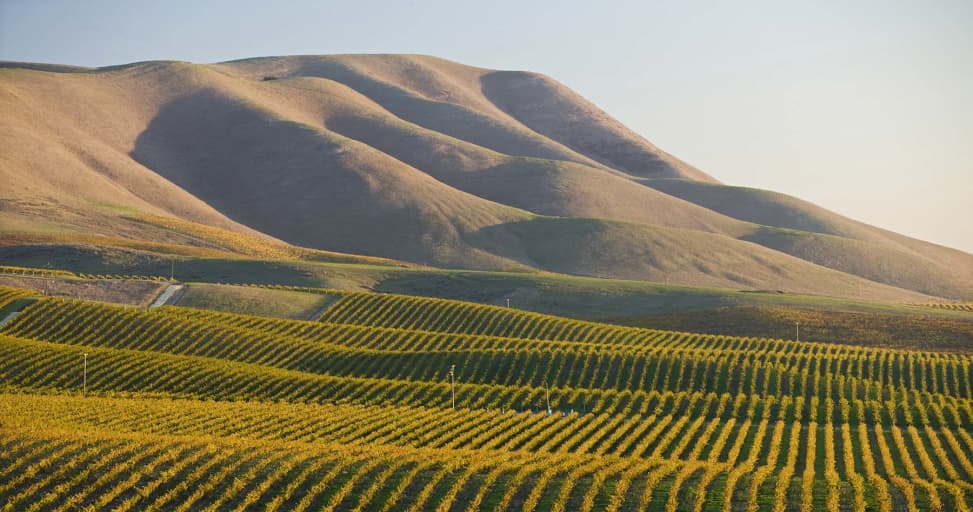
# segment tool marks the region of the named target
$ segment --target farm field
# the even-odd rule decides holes
[[[263,510],[969,510],[973,503],[973,361],[968,352],[923,352],[815,342],[688,333],[611,325],[460,301],[359,292],[332,291],[318,321],[303,321],[169,306],[147,309],[64,298],[44,298],[28,291],[0,287],[0,306],[21,311],[0,327],[0,499],[6,510],[84,509]]]
[[[173,267],[179,280],[182,273],[196,276],[168,305],[296,319],[315,319],[336,295],[365,290],[433,298],[441,298],[504,306],[508,298],[515,309],[592,321],[647,328],[742,336],[777,338],[794,336],[795,322],[801,322],[802,339],[902,349],[966,351],[973,336],[973,317],[964,311],[939,306],[955,303],[893,304],[771,292],[739,291],[560,275],[397,268],[334,263],[255,260],[188,260],[176,262],[152,259],[144,266],[81,266],[86,272],[0,265],[0,287],[29,288],[51,295],[144,306],[157,296]]]

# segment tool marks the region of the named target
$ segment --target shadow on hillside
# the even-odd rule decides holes
[[[481,146],[506,154],[518,156],[531,156],[543,158],[565,158],[567,153],[556,150],[553,146],[529,131],[506,124],[462,105],[450,102],[448,96],[440,100],[427,99],[392,84],[374,79],[338,62],[319,60],[305,64],[294,73],[299,76],[308,76],[324,78],[341,83],[365,95],[395,115],[411,123]]]
[[[482,76],[480,80],[483,94],[496,106],[532,130],[596,161],[614,168],[641,176],[668,177],[674,174],[672,166],[646,147],[648,143],[626,129],[581,97],[545,76],[521,71],[496,71]]]
[[[130,157],[192,194],[233,220],[289,242],[310,247],[365,254],[386,254],[389,243],[407,247],[414,242],[413,232],[404,220],[397,226],[365,199],[375,192],[376,185],[360,167],[346,145],[332,134],[301,124],[280,119],[251,105],[211,92],[201,92],[167,103],[138,138]],[[379,244],[374,237],[361,236],[382,223],[388,231]],[[165,204],[164,198],[148,198],[152,203]]]

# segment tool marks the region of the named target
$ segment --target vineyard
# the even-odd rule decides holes
[[[58,298],[39,298],[0,328],[0,503],[4,510],[92,509],[243,510],[663,510],[668,511],[755,510],[971,510],[973,503],[973,357],[967,353],[916,352],[834,344],[696,334],[614,326],[450,300],[322,290],[338,297],[317,321],[286,320],[167,306],[151,310]],[[0,306],[28,293],[0,288]]]
[[[33,295],[33,292],[0,286],[0,310],[2,310],[16,301]]]
[[[35,268],[14,266],[0,265],[0,274],[7,274],[27,276],[38,277],[75,277],[74,273],[69,271],[63,270],[43,268]]]
[[[918,306],[929,307],[949,310],[956,311],[973,312],[973,302],[960,302],[958,303],[933,303],[915,304]]]

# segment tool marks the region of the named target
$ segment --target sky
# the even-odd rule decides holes
[[[0,0],[0,59],[96,66],[160,59],[205,63],[268,55],[351,53],[422,53],[489,68],[539,71],[560,80],[660,147],[727,183],[788,193],[865,222],[973,253],[973,2],[967,0],[741,1],[508,1],[470,2],[462,0],[398,1],[212,1]]]

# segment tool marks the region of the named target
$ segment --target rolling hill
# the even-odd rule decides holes
[[[105,245],[159,253],[217,257],[240,255],[491,270],[540,271],[752,290],[778,290],[899,302],[920,302],[973,297],[973,255],[905,237],[848,219],[797,199],[769,192],[731,187],[658,148],[555,80],[535,73],[490,70],[417,55],[335,55],[256,58],[215,64],[148,62],[94,69],[21,63],[0,64],[0,231],[4,246],[47,251],[53,246]],[[278,252],[254,254],[253,246],[272,247]],[[232,236],[200,235],[207,227]]]

